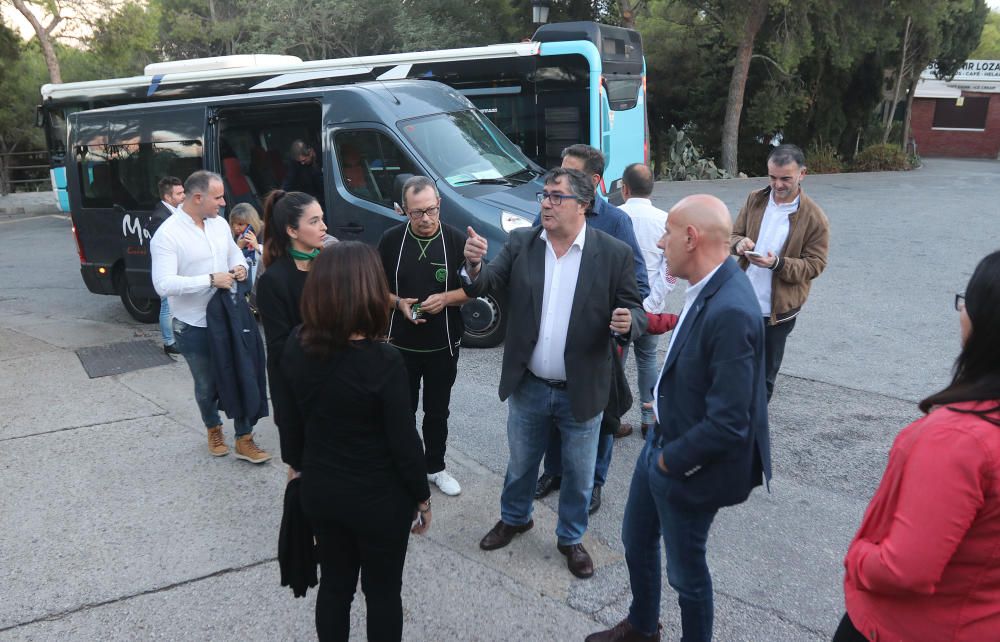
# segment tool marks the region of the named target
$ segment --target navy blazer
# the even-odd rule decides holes
[[[233,297],[228,290],[219,289],[210,300],[206,311],[212,369],[219,399],[219,406],[229,418],[247,418],[252,425],[260,418],[269,415],[266,386],[265,353],[262,341],[255,321],[244,296]]]
[[[656,428],[656,437],[662,441],[662,455],[668,470],[668,500],[694,508],[716,508],[743,502],[754,487],[771,478],[771,469],[766,392],[764,374],[764,326],[756,296],[746,275],[731,256],[724,262],[702,290],[688,311],[671,347],[659,382],[657,408],[660,421]]]
[[[632,318],[630,332],[622,341],[635,339],[645,331],[647,320],[633,277],[631,252],[627,245],[589,225],[589,219],[573,301],[564,354],[567,375],[566,388],[572,412],[577,421],[585,421],[606,409],[611,388],[612,364],[610,321],[614,308],[629,308]],[[542,227],[513,229],[499,255],[483,268],[476,280],[464,288],[468,296],[475,297],[503,289],[509,292],[507,312],[508,318],[499,390],[500,399],[505,401],[523,380],[540,332],[545,281],[546,242],[540,236]]]

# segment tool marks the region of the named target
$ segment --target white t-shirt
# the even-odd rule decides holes
[[[755,244],[754,251],[766,256],[768,252],[773,252],[775,256],[779,255],[786,242],[789,231],[789,216],[799,208],[799,197],[795,198],[793,202],[786,204],[779,204],[773,201],[773,193],[769,198],[768,205],[763,215],[760,230]],[[751,264],[747,269],[746,273],[756,294],[763,316],[770,316],[771,310],[771,301],[772,283],[774,272],[768,268],[762,268]]]

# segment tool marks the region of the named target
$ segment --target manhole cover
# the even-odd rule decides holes
[[[173,363],[172,359],[164,353],[161,345],[154,341],[146,340],[113,344],[99,347],[89,347],[76,350],[82,365],[90,378],[95,378],[118,374]]]

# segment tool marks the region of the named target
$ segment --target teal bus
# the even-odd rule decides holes
[[[142,76],[84,82],[43,85],[37,124],[45,128],[50,159],[52,184],[61,210],[69,211],[65,165],[67,141],[67,116],[74,112],[113,106],[320,87],[374,80],[428,79],[449,85],[463,94],[533,161],[545,169],[558,165],[562,148],[575,143],[587,143],[603,151],[607,161],[601,190],[613,203],[619,200],[623,169],[633,162],[648,162],[649,148],[646,114],[645,67],[641,38],[634,30],[588,22],[543,24],[527,42],[468,48],[312,61],[281,55],[241,55],[150,64]]]

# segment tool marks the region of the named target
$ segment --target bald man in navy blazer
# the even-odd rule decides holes
[[[610,630],[588,635],[586,642],[624,642],[659,641],[661,582],[660,537],[666,549],[668,582],[678,593],[683,641],[711,641],[713,618],[713,589],[706,558],[707,534],[719,508],[744,502],[753,489],[771,476],[764,360],[764,328],[754,290],[734,260],[728,256],[732,220],[725,205],[715,197],[694,194],[672,207],[665,232],[659,243],[674,274],[689,281],[680,318],[667,349],[666,359],[654,390],[656,425],[649,433],[634,470],[622,530],[633,598],[628,617]]]

